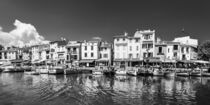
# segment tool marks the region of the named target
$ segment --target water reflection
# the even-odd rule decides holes
[[[177,104],[184,105],[200,104],[200,105],[209,103],[210,99],[210,78],[204,78],[196,77],[198,78],[179,77],[173,78],[151,77],[142,77],[120,76],[108,77],[101,75],[82,74],[78,75],[36,75],[27,75],[20,73],[16,73],[12,74],[8,73],[2,73],[0,76],[0,103],[4,105],[43,105],[70,105],[68,104],[77,105],[116,105],[147,105],[162,104],[160,105]]]

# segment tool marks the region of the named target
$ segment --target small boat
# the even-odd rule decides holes
[[[203,72],[202,75],[204,77],[210,77],[210,73],[208,72]]]
[[[114,73],[117,75],[126,75],[128,73],[124,70],[118,70]]]
[[[166,71],[168,72],[164,72],[164,76],[167,77],[175,77],[176,75],[176,73],[172,71]]]
[[[49,74],[64,74],[64,68],[61,66],[55,66],[57,67],[50,68],[48,71]]]
[[[159,68],[152,68],[154,69],[153,72],[153,76],[164,76],[164,72]]]
[[[176,75],[179,76],[187,77],[190,76],[189,72],[177,72]]]
[[[106,70],[103,70],[103,74],[106,75],[111,75],[109,76],[114,75],[115,75],[115,73],[114,68],[110,67],[109,68],[108,66]]]
[[[133,69],[127,71],[127,74],[133,76],[137,76],[138,74],[138,69],[137,68],[133,68]]]
[[[200,72],[191,72],[190,75],[191,76],[201,77],[202,75],[202,73]]]
[[[40,73],[41,74],[48,74],[48,70],[49,71],[47,67],[38,67],[35,71]]]
[[[103,71],[99,70],[93,70],[92,73],[94,75],[103,75]]]
[[[14,72],[15,68],[15,67],[11,65],[6,65],[8,66],[3,66],[2,68],[4,73],[10,72]]]

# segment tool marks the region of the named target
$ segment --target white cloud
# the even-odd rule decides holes
[[[39,34],[34,26],[30,24],[26,23],[22,23],[21,21],[17,20],[16,19],[14,23],[15,29],[11,30],[13,31],[8,32],[4,32],[2,29],[2,27],[0,27],[0,44],[4,45],[5,46],[17,46],[22,47],[26,45],[28,46],[32,45],[43,44],[50,42],[46,40],[45,39],[45,38]]]

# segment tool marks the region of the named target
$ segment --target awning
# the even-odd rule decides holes
[[[80,60],[79,63],[91,63],[95,61],[96,60]]]
[[[109,62],[109,60],[105,59],[100,59],[96,60],[96,62]]]
[[[167,60],[163,60],[162,62],[167,63],[176,63],[176,60],[165,59]]]
[[[209,61],[197,60],[192,60],[192,62],[197,63],[205,64],[209,64],[210,62]]]
[[[10,60],[11,63],[22,63],[24,61],[20,59],[18,60]]]
[[[153,58],[148,58],[148,61],[152,63],[161,62],[163,62],[159,59],[161,58],[151,57]]]

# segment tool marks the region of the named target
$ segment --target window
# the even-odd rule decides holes
[[[100,53],[99,58],[102,58],[102,54],[101,55]]]
[[[87,50],[87,46],[85,46],[85,50]]]
[[[187,47],[186,50],[187,53],[189,53],[189,47]]]
[[[175,52],[174,55],[174,57],[177,57],[177,52]]]
[[[147,44],[142,44],[142,48],[147,48]]]
[[[139,54],[136,54],[136,58],[139,58]]]
[[[95,56],[93,55],[95,54],[91,53],[91,57]]]
[[[123,38],[123,41],[125,41],[125,38]]]
[[[129,54],[129,58],[131,59],[132,58],[132,54]]]
[[[146,40],[150,39],[150,35],[145,35],[144,38]]]
[[[119,38],[115,39],[118,41],[119,41]]]
[[[87,57],[87,53],[83,53],[86,55],[83,56]]]
[[[104,54],[103,56],[104,58],[108,58],[108,54]]]
[[[153,44],[148,44],[148,48],[153,48]]]
[[[132,46],[130,46],[130,51],[132,51]]]
[[[173,50],[178,50],[178,45],[174,45],[173,48]]]
[[[93,48],[95,47],[91,46],[91,50],[93,50]]]
[[[137,52],[139,48],[137,45],[136,48]]]
[[[139,42],[139,39],[136,39],[136,42]]]
[[[168,47],[168,52],[169,54],[170,50]]]
[[[147,57],[147,53],[143,53],[143,57],[146,58]]]
[[[181,50],[182,53],[184,53],[184,47],[182,47]]]
[[[162,53],[162,47],[159,47],[158,52],[158,53]]]
[[[153,57],[153,53],[148,53],[148,57]]]

